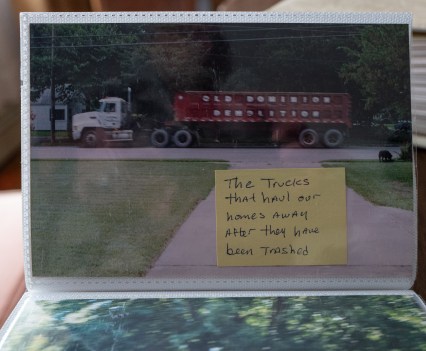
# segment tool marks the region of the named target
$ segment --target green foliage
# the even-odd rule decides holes
[[[212,350],[355,350],[378,351],[399,350],[426,351],[426,317],[412,296],[374,296],[315,296],[293,297],[141,299],[39,301],[29,303],[4,346],[5,351],[21,349],[30,350],[80,350]]]
[[[409,43],[407,25],[371,25],[363,28],[352,45],[345,45],[343,49],[349,57],[349,62],[345,63],[341,68],[340,74],[346,83],[354,83],[358,88],[364,102],[364,108],[369,115],[384,114],[394,123],[401,119],[409,119],[410,113],[410,72],[408,47]]]
[[[400,152],[399,156],[400,160],[405,161],[412,161],[412,157],[413,151],[412,149],[413,147],[411,143],[408,143],[400,147]]]
[[[300,91],[343,92],[344,88],[338,74],[338,70],[346,55],[338,48],[350,39],[354,30],[353,26],[344,26],[334,25],[326,26],[289,24],[280,26],[264,24],[260,25],[250,25],[244,30],[237,30],[226,32],[226,37],[232,41],[231,51],[233,66],[233,70],[225,80],[222,90],[263,91]]]
[[[38,276],[130,276],[134,277],[144,275],[165,247],[170,238],[197,204],[208,195],[214,185],[214,170],[228,168],[225,163],[190,161],[87,161],[33,160],[31,164],[31,200],[32,208],[31,217],[32,239],[33,257],[33,275]]]
[[[409,84],[408,27],[404,25],[272,24],[111,24],[31,24],[31,74],[32,100],[36,99],[50,84],[52,67],[58,93],[58,100],[69,101],[76,94],[83,94],[88,104],[88,108],[94,108],[96,100],[107,95],[126,98],[127,86],[133,87],[135,112],[145,114],[150,118],[160,121],[173,118],[172,102],[176,91],[190,90],[348,92],[352,95],[354,121],[368,121],[374,116],[380,115],[393,121],[410,118]]]
[[[52,65],[57,91],[57,99],[67,103],[77,94],[83,93],[87,101],[93,106],[98,99],[118,90],[123,90],[122,86],[123,82],[121,78],[122,70],[122,64],[130,49],[128,46],[120,46],[124,43],[129,44],[135,41],[140,27],[129,27],[117,24],[62,24],[58,25],[34,24],[31,27],[31,76],[32,100],[36,100],[46,88],[50,88],[51,71]]]

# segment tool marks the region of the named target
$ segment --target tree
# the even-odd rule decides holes
[[[371,115],[384,114],[394,122],[400,119],[409,119],[410,113],[410,81],[409,52],[408,47],[409,43],[408,26],[404,25],[368,25],[361,30],[353,45],[349,45],[342,47],[349,57],[349,62],[341,66],[340,75],[344,80],[346,84],[354,84],[359,90],[364,103],[364,109]]]
[[[127,82],[134,88],[136,102],[139,106],[138,111],[148,116],[153,120],[163,121],[173,117],[172,107],[174,96],[178,91],[193,90],[218,90],[220,83],[229,71],[229,64],[227,60],[228,45],[224,40],[219,26],[204,24],[151,24],[144,26],[144,32],[140,37],[139,43],[129,52],[129,56],[124,61],[124,75]]]
[[[401,350],[426,351],[425,341],[426,333],[424,312],[417,304],[413,296],[396,295],[348,296],[243,297],[237,298],[181,298],[111,299],[44,301],[29,300],[3,347],[5,351],[14,350],[24,347],[36,350],[76,350],[80,351],[95,350],[207,350],[212,349],[235,350],[250,350],[273,349],[297,351],[307,350],[364,350],[368,351]]]
[[[290,24],[277,26],[276,24],[262,24],[256,25],[252,24],[244,29],[236,28],[235,32],[225,33],[232,42],[232,55],[234,68],[228,79],[226,89],[230,89],[236,84],[240,90],[274,91],[339,92],[345,91],[342,81],[338,74],[339,69],[346,56],[339,48],[343,44],[353,40],[353,33],[357,29],[347,25],[310,25]]]
[[[130,44],[136,41],[139,27],[129,27],[117,24],[32,24],[31,29],[31,53],[30,57],[31,73],[30,79],[31,87],[31,101],[37,100],[46,89],[50,89],[52,104],[51,110],[54,111],[54,105],[57,101],[68,102],[77,95],[83,94],[90,105],[94,105],[95,101],[122,86],[121,74],[122,70],[122,63],[131,48]],[[52,142],[55,142],[55,126],[54,119],[52,119]]]

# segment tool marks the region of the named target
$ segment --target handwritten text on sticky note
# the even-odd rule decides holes
[[[345,168],[293,168],[291,169],[242,170],[225,170],[216,171],[216,216],[217,260],[218,266],[266,266],[289,265],[338,265],[347,263]]]

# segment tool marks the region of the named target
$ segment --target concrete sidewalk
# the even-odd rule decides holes
[[[352,190],[347,188],[347,219],[348,265],[344,266],[293,266],[271,267],[217,267],[216,262],[216,244],[215,201],[214,189],[194,210],[175,234],[169,244],[145,277],[153,279],[165,278],[226,279],[272,278],[335,277],[382,278],[411,277],[415,255],[414,224],[414,213],[410,211],[373,205]],[[236,150],[237,157],[233,157],[234,152],[230,149],[226,155],[233,169],[294,168],[321,167],[320,161],[332,159],[374,159],[377,150],[368,149],[361,152],[357,150],[332,149],[332,150],[319,150],[313,155],[310,149],[309,157],[301,150],[293,151],[285,150],[269,150],[253,157],[253,150]]]
[[[213,190],[204,201],[199,204],[176,233],[165,250],[145,277],[152,279],[163,278],[203,278],[207,279],[272,277],[277,278],[312,277],[383,277],[410,277],[415,251],[413,235],[414,231],[414,223],[413,212],[403,210],[372,205],[352,190],[347,189],[347,208],[348,266],[340,266],[240,267],[216,267],[215,198]]]

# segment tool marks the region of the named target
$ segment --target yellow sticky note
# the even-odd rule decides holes
[[[215,174],[216,196],[216,223],[217,265],[222,266],[269,266],[292,265],[338,265],[347,264],[346,201],[345,168],[293,168],[287,169],[236,170],[218,170]]]

